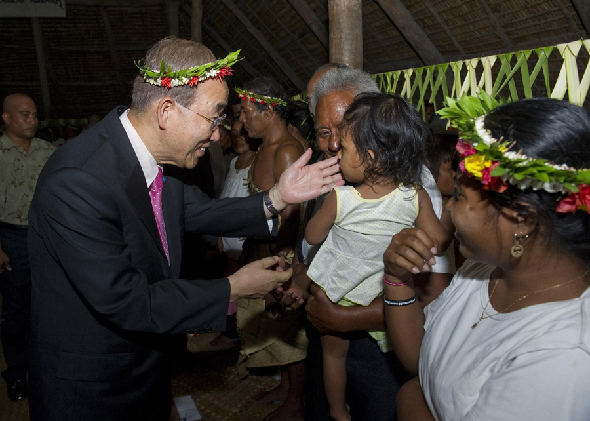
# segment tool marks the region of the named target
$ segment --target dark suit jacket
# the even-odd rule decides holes
[[[169,359],[166,352],[172,334],[183,334],[190,330],[224,331],[230,291],[228,279],[202,281],[178,279],[181,263],[182,238],[184,230],[222,236],[249,236],[269,234],[261,195],[241,199],[211,200],[197,188],[186,186],[172,176],[165,179],[162,201],[169,245],[170,267],[162,248],[143,173],[129,140],[118,118],[125,108],[117,108],[102,121],[54,153],[41,174],[30,210],[29,241],[32,275],[32,341],[29,379],[31,420],[40,420],[168,420],[170,408]]]

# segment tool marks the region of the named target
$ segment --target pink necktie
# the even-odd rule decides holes
[[[161,242],[169,264],[170,264],[167,237],[162,208],[163,171],[160,167],[158,173],[150,188],[150,194],[151,202]]]

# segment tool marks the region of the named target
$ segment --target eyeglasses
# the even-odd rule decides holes
[[[226,118],[226,114],[224,114],[214,119],[211,119],[189,108],[182,106],[181,104],[177,103],[179,105],[183,108],[194,113],[198,115],[206,120],[211,123],[210,130],[212,132],[219,126],[220,126],[225,119]]]

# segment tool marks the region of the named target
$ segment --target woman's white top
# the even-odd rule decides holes
[[[580,298],[531,306],[501,315],[489,303],[483,320],[472,330],[472,325],[478,321],[489,301],[488,290],[489,279],[494,267],[468,260],[456,274],[450,286],[434,301],[425,308],[425,334],[421,349],[419,367],[420,380],[427,404],[437,420],[524,421],[590,420],[590,292],[586,290]]]
[[[223,187],[220,198],[233,197],[245,197],[249,196],[249,192],[246,183],[250,166],[237,171],[235,167],[238,156],[232,159]],[[230,258],[237,260],[241,254],[244,240],[244,238],[238,238],[222,237],[223,246],[224,250]]]

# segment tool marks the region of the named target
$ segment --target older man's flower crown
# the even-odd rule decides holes
[[[221,79],[226,76],[232,75],[232,66],[242,58],[238,57],[241,50],[238,50],[227,55],[225,58],[209,63],[175,71],[162,60],[160,70],[156,71],[142,65],[143,59],[135,63],[146,82],[156,86],[161,86],[167,89],[178,86],[189,85],[194,87],[200,82],[210,79],[216,78]]]
[[[574,169],[565,165],[556,165],[545,159],[526,156],[521,151],[513,151],[514,143],[496,139],[484,127],[485,116],[500,104],[484,92],[480,92],[477,97],[465,95],[457,100],[446,98],[445,103],[446,107],[437,112],[441,117],[449,119],[450,126],[457,128],[461,135],[456,147],[463,160],[460,164],[460,169],[482,183],[484,189],[500,192],[505,191],[509,184],[523,190],[530,188],[534,190],[542,190],[552,193],[561,193],[563,197],[558,204],[557,212],[574,212],[579,209],[588,212],[590,207],[590,169]]]

